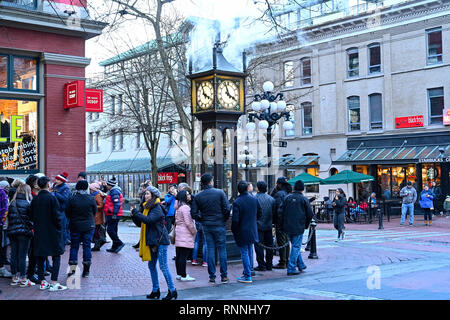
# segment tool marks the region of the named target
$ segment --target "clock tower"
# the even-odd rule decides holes
[[[199,120],[202,127],[202,174],[207,172],[213,175],[215,187],[223,189],[229,198],[235,198],[237,194],[237,175],[238,171],[237,154],[237,139],[236,132],[238,119],[245,113],[245,90],[246,66],[245,52],[243,56],[243,71],[239,70],[228,62],[223,55],[223,50],[217,41],[213,49],[213,56],[212,65],[192,74],[192,66],[190,62],[188,78],[191,82],[191,93],[192,113]]]

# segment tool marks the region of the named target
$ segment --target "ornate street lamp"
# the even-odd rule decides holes
[[[266,130],[267,144],[267,149],[268,191],[271,192],[273,185],[273,174],[271,174],[270,169],[272,165],[272,129],[275,124],[277,124],[280,119],[284,117],[285,121],[283,125],[283,130],[291,130],[294,126],[290,119],[290,113],[286,111],[286,103],[283,99],[283,93],[273,93],[274,87],[273,83],[267,80],[263,85],[264,94],[255,94],[252,106],[253,112],[248,114],[247,130],[256,130],[255,118],[259,120],[258,127],[263,130]]]
[[[248,146],[244,146],[243,149],[245,150],[238,155],[238,160],[242,162],[239,165],[239,167],[244,169],[245,171],[245,180],[249,182],[249,168],[251,167],[255,168],[257,165],[255,159],[255,158],[252,153],[248,150]]]

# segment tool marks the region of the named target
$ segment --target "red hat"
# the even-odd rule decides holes
[[[64,182],[68,182],[68,175],[70,175],[66,172],[64,172],[61,174],[56,176],[56,180],[57,179]]]

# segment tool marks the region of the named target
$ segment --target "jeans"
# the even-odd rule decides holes
[[[340,213],[340,214],[335,213],[333,218],[334,228],[338,230],[338,237],[340,237],[342,233],[345,228],[344,223],[345,218],[345,214],[344,213]]]
[[[259,267],[269,269],[273,268],[272,267],[273,254],[273,250],[269,249],[265,249],[265,261],[264,258],[264,249],[261,245],[255,244],[256,259]],[[273,243],[272,230],[266,230],[264,231],[258,230],[258,236],[259,242],[266,246],[273,247]]]
[[[60,256],[53,256],[52,259],[52,263],[53,265],[51,275],[51,280],[53,281],[57,281],[59,273],[60,265]],[[45,268],[45,262],[47,258],[48,257],[36,257],[38,270],[38,277],[39,281],[45,280],[45,274],[44,276]]]
[[[66,216],[64,212],[62,214],[61,212],[62,222],[62,228],[63,238],[64,244],[67,244],[70,239],[69,221],[69,220]]]
[[[200,244],[201,242],[202,244],[202,254],[203,262],[206,262],[207,260],[207,250],[206,237],[204,232],[203,231],[199,231],[196,235],[194,247],[193,252],[193,260],[197,260],[198,255],[198,251]]]
[[[251,273],[253,257],[253,244],[249,244],[242,247],[240,247],[242,262],[243,262],[244,272],[243,271],[244,277],[248,278],[251,277]]]
[[[288,274],[296,271],[296,267],[300,271],[306,267],[302,259],[300,250],[302,244],[303,234],[300,235],[290,236],[290,240],[292,245],[289,262],[287,270]]]
[[[432,221],[432,216],[431,209],[429,208],[425,208],[423,209],[424,211],[424,220],[426,221],[430,220],[428,221]]]
[[[159,267],[163,274],[167,283],[168,289],[171,291],[175,291],[175,287],[169,270],[167,259],[167,253],[168,245],[160,245],[157,252],[151,251],[151,261],[148,262],[148,266],[150,271],[152,282],[153,287],[152,288],[152,292],[156,292],[159,288],[158,273],[156,269],[156,265],[159,257]]]
[[[80,233],[71,233],[71,243],[69,261],[78,262],[78,254],[80,243],[82,243],[83,247],[83,262],[89,262],[92,260],[91,247],[91,243],[94,231],[94,229],[86,232]]]
[[[203,226],[204,233],[205,233],[208,250],[208,256],[207,256],[209,279],[216,279],[215,253],[216,248],[217,246],[219,257],[221,278],[223,279],[227,277],[227,263],[226,240],[226,231],[225,227],[209,227]]]
[[[11,251],[11,272],[14,276],[18,273],[20,273],[20,278],[24,278],[26,274],[26,257],[29,249],[30,241],[30,237],[20,235],[10,237]]]
[[[183,276],[181,277],[185,278],[186,276],[186,264],[189,253],[191,249],[182,247],[176,247],[176,262],[175,260],[177,275]]]
[[[170,232],[175,219],[175,216],[166,216],[166,227],[168,232]]]
[[[286,233],[282,232],[280,227],[276,226],[276,232],[277,246],[281,246],[289,242],[289,239]],[[289,258],[289,253],[290,249],[288,244],[286,247],[279,249],[280,257],[279,264],[285,266],[288,264]]]
[[[402,210],[401,220],[401,224],[404,224],[406,216],[406,215],[409,211],[409,224],[413,224],[414,220],[414,204],[412,203],[408,204],[404,204],[403,202],[401,212]]]
[[[7,258],[7,246],[4,246],[2,245],[5,239],[3,238],[6,237],[6,232],[4,231],[2,231],[2,225],[0,225],[0,268],[2,268],[6,262]]]
[[[118,234],[118,227],[119,219],[113,219],[111,215],[106,217],[107,225],[107,232],[113,242],[112,247],[112,249],[116,249],[124,243],[119,239]]]

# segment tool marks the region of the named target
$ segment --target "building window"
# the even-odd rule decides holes
[[[118,144],[119,149],[117,150],[123,150],[124,148],[124,138],[123,129],[120,129],[119,132],[119,140],[118,142],[119,146]]]
[[[312,135],[312,104],[309,102],[305,102],[301,104],[302,108],[302,132],[303,136]]]
[[[116,142],[117,138],[116,133],[117,132],[116,130],[112,130],[112,151],[116,151],[117,149],[117,140]]]
[[[314,184],[312,185],[306,185],[305,188],[305,192],[310,193],[319,193],[319,184]],[[306,171],[307,173],[312,175],[316,177],[319,177],[319,168],[307,168]]]
[[[301,60],[301,84],[302,86],[311,84],[311,59],[309,58],[304,58],[302,59]]]
[[[36,58],[7,55],[0,55],[0,90],[23,91],[38,91],[38,61]]]
[[[442,63],[442,28],[440,27],[438,28],[431,29],[426,31],[427,39],[427,64],[430,65],[435,64]]]
[[[37,6],[37,0],[2,0],[4,1],[0,1],[2,5],[13,7],[29,9],[35,10]]]
[[[88,121],[92,121],[93,117],[93,113],[92,112],[88,112],[88,118],[87,116],[88,120]]]
[[[88,148],[89,152],[93,152],[94,139],[94,135],[93,132],[89,132],[88,137],[88,146],[89,144]]]
[[[286,111],[289,112],[290,116],[290,120],[294,125],[293,129],[287,130],[285,130],[285,136],[287,137],[291,136],[295,136],[295,106],[293,105],[289,105],[286,107]]]
[[[335,168],[334,167],[329,170],[329,175],[331,176],[336,175],[339,171]]]
[[[381,129],[383,128],[382,115],[382,95],[377,93],[369,95],[369,113],[370,129],[372,130]]]
[[[347,67],[348,77],[355,77],[359,76],[359,59],[358,48],[351,48],[347,50]]]
[[[285,80],[284,86],[287,87],[292,87],[294,84],[294,72],[293,61],[288,61],[284,63],[284,82]]]
[[[380,43],[375,43],[368,46],[369,64],[369,74],[378,73],[382,72],[381,71],[381,48]]]
[[[95,144],[94,142],[95,151],[98,152],[100,151],[99,144],[100,146],[99,142],[100,136],[100,132],[96,132],[95,135]]]
[[[349,120],[349,131],[359,131],[360,129],[360,98],[357,96],[353,96],[348,98],[347,99],[348,108]]]
[[[111,105],[112,115],[115,115],[116,108],[115,105],[115,96],[111,96]]]
[[[123,94],[120,94],[119,97],[118,109],[117,114],[122,115],[124,114],[123,96]]]
[[[444,91],[443,87],[440,88],[428,89],[429,113],[429,124],[442,124],[443,122],[444,97]]]

